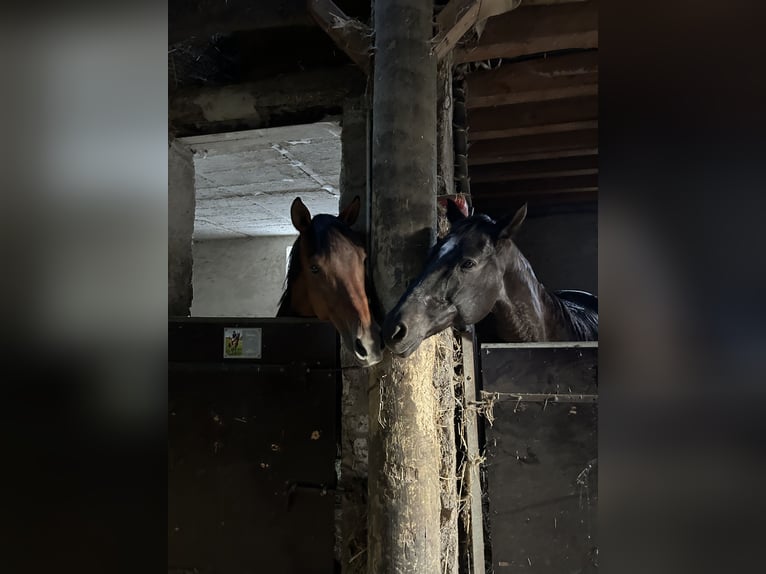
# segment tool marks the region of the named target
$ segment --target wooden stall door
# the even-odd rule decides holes
[[[492,424],[485,424],[486,455],[487,535],[491,546],[492,572],[526,572],[548,574],[597,572],[598,563],[597,526],[597,343],[558,344],[481,345],[481,360],[484,398],[494,402],[491,413]]]
[[[328,573],[334,570],[334,491],[336,484],[338,382],[336,336],[331,324],[283,320],[238,322],[189,320],[170,324],[170,346],[168,440],[168,568],[172,572],[244,574],[249,573]],[[224,328],[233,326],[262,330],[261,359],[223,359]]]

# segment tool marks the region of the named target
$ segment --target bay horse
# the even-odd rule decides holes
[[[447,217],[452,225],[450,232],[433,247],[421,273],[412,283],[385,319],[382,332],[386,346],[399,356],[409,356],[424,339],[449,327],[464,329],[493,313],[498,334],[504,342],[588,341],[598,339],[597,297],[581,291],[548,291],[536,277],[531,266],[515,244],[513,238],[526,217],[526,203],[513,215],[497,222],[485,215],[467,216],[449,200],[447,208]]]
[[[339,215],[317,214],[312,218],[308,209],[299,197],[291,204],[291,220],[299,234],[291,251],[284,291],[280,299],[277,317],[314,317],[331,322],[339,333],[344,347],[352,353],[360,366],[371,366],[382,360],[382,347],[379,328],[371,313],[366,290],[365,269],[366,251],[361,237],[351,229],[359,214],[360,200],[357,196]]]

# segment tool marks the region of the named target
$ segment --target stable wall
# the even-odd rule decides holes
[[[515,240],[518,246],[530,263],[537,277],[550,290],[568,289],[583,290],[598,295],[598,217],[597,210],[581,212],[558,213],[527,218]]]
[[[286,251],[295,241],[295,235],[280,235],[198,241],[193,243],[193,285],[194,295],[191,311],[192,316],[275,317],[282,292],[286,269]]]
[[[195,176],[192,152],[184,145],[175,140],[169,142],[168,155],[168,316],[188,316],[192,299],[192,235],[194,226],[195,206]]]

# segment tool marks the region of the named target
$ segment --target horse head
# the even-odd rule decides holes
[[[451,326],[463,329],[478,322],[489,314],[503,289],[506,264],[503,255],[526,216],[526,204],[512,216],[496,222],[484,215],[468,216],[449,200],[447,207],[447,216],[452,226],[450,232],[432,248],[422,272],[411,284],[385,319],[382,332],[386,346],[395,354],[406,357],[416,350],[424,339]]]
[[[315,316],[320,319],[330,321],[340,334],[343,345],[351,352],[360,366],[368,366],[378,363],[382,357],[382,347],[378,326],[371,314],[365,286],[365,270],[366,252],[360,237],[350,229],[359,215],[360,202],[357,196],[338,216],[319,214],[313,217],[299,197],[294,200],[291,207],[291,220],[299,235],[293,247],[285,292],[279,315]]]

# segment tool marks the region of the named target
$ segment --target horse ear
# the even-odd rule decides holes
[[[447,210],[446,215],[448,220],[450,224],[454,224],[459,221],[466,218],[464,213],[452,199],[447,199]]]
[[[303,232],[309,229],[311,222],[311,216],[309,210],[303,203],[299,196],[293,202],[291,206],[291,219],[294,226],[299,232]]]
[[[526,203],[520,207],[512,217],[502,219],[499,223],[500,231],[498,237],[499,241],[510,239],[515,235],[525,219],[527,214],[527,205]]]
[[[338,217],[342,221],[348,225],[348,226],[352,226],[356,221],[358,217],[360,209],[360,197],[356,196],[352,201],[346,208],[342,210]]]

